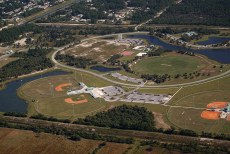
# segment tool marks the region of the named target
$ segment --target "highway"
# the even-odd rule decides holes
[[[95,73],[88,70],[69,66],[64,64],[59,63],[55,58],[55,57],[58,52],[63,50],[69,47],[69,45],[74,45],[72,44],[74,43],[70,44],[58,49],[52,54],[51,59],[56,65],[61,67],[69,69],[75,71],[87,73],[99,78],[104,79],[102,80],[108,81],[115,84],[126,86],[135,87],[139,87],[140,85],[131,84],[129,83],[125,83],[113,80],[106,77],[100,74]],[[230,70],[227,71],[221,74],[204,79],[196,81],[192,81],[192,82],[176,84],[166,85],[145,85],[142,87],[149,88],[160,88],[179,87],[187,87],[202,84],[217,80],[225,77],[230,75]],[[112,34],[100,36],[98,36],[84,39],[80,42],[84,42],[93,39],[100,39],[100,38],[116,36],[122,34],[148,34],[148,32],[130,32],[128,33]]]
[[[46,9],[47,10],[44,10],[33,15],[25,18],[20,22],[16,25],[19,25],[27,23],[34,21],[43,17],[54,13],[60,10],[70,7],[72,4],[80,2],[80,0],[70,0],[66,1],[62,3]]]

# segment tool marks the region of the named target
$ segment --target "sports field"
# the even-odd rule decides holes
[[[78,95],[68,96],[67,93],[68,90],[75,90],[80,89],[78,83],[81,82],[79,76],[75,78],[73,74],[69,75],[64,75],[45,78],[33,81],[21,87],[19,91],[19,95],[29,103],[28,114],[31,115],[35,114],[40,113],[47,116],[52,116],[60,118],[70,118],[83,117],[103,110],[106,104],[103,100],[99,99],[95,99],[91,96],[86,94],[82,95]],[[90,86],[96,86],[105,85],[107,82],[100,82],[99,79],[94,79],[90,82],[86,81],[89,79],[84,78],[85,73],[82,78],[83,78],[83,82],[87,83]]]
[[[202,131],[206,131],[222,133],[230,133],[230,122],[224,119],[214,120],[200,118],[202,113],[207,107],[207,105],[213,102],[230,102],[230,77],[225,77],[225,78],[211,82],[206,83],[194,86],[186,87],[182,88],[172,99],[168,104],[172,105],[167,112],[167,118],[171,125],[182,128],[186,128],[201,132]],[[190,107],[192,108],[185,108]]]
[[[177,54],[172,54],[163,56],[157,57],[151,57],[145,58],[137,62],[137,64],[134,64],[132,68],[133,68],[134,71],[143,74],[168,74],[172,75],[188,73],[192,73],[204,67],[205,66],[200,59],[196,57],[183,55]]]

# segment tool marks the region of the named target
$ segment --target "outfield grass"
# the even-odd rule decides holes
[[[230,132],[230,122],[224,119],[214,120],[201,119],[201,114],[203,110],[192,109],[178,108],[170,108],[168,111],[167,116],[172,125],[181,128],[193,130],[199,132],[203,131],[207,132],[218,133],[224,133],[229,134]]]
[[[230,122],[224,119],[216,120],[212,120],[202,119],[201,116],[201,112],[206,109],[207,104],[208,104],[214,101],[221,101],[230,102],[230,77],[226,77],[219,80],[214,81],[194,86],[186,87],[182,88],[170,101],[168,104],[174,106],[183,106],[181,107],[175,108],[171,107],[167,112],[167,116],[168,122],[177,127],[182,128],[192,129],[192,130],[200,132],[203,131],[209,131],[215,133],[230,133]],[[182,107],[187,107],[204,108],[202,109],[187,109]]]
[[[96,112],[102,111],[105,107],[105,102],[99,99],[94,99],[89,95],[85,94],[84,96],[89,101],[86,103],[74,105],[66,103],[65,100],[67,98],[71,98],[76,101],[81,95],[67,96],[66,92],[70,89],[79,89],[78,81],[79,83],[78,77],[75,78],[73,74],[70,75],[64,75],[44,78],[37,80],[33,81],[22,86],[18,91],[20,96],[24,99],[26,99],[29,104],[28,110],[28,114],[31,115],[38,113],[43,114],[47,116],[52,116],[60,118],[72,118],[83,117],[87,115],[90,115]],[[96,85],[95,86],[104,84],[106,83],[98,82],[96,78],[90,77],[89,78],[85,77],[86,74],[83,75],[83,82],[90,86]],[[73,86],[63,88],[65,90],[60,92],[59,91],[55,91],[55,87],[59,85],[66,83],[72,83]]]
[[[132,68],[133,68],[134,71],[143,74],[167,74],[165,73],[172,75],[187,73],[191,73],[198,70],[199,68],[203,67],[203,65],[200,59],[197,58],[192,56],[183,55],[175,54],[177,55],[170,54],[172,55],[168,55],[157,57],[149,57],[141,60],[136,63],[138,64],[134,64]]]

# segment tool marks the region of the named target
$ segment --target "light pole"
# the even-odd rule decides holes
[[[51,96],[53,96],[53,85],[51,85],[50,90]]]
[[[194,95],[193,98],[193,104],[194,106],[195,97]]]
[[[72,112],[74,118],[74,103],[73,105],[73,114]]]

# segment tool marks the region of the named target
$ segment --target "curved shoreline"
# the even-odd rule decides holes
[[[54,52],[53,53],[51,57],[51,59],[54,63],[55,65],[63,67],[72,70],[87,73],[92,75],[96,77],[98,77],[104,80],[111,82],[115,84],[117,84],[125,86],[138,87],[139,85],[124,83],[120,82],[107,78],[106,77],[90,71],[84,69],[76,68],[66,65],[59,63],[55,58],[56,54],[61,51],[67,48],[71,45],[75,45],[73,43],[68,45],[67,45],[61,48],[60,48]],[[148,86],[144,85],[143,87],[148,88],[159,88],[176,87],[187,87],[202,84],[217,80],[228,76],[230,75],[230,70],[227,71],[221,74],[215,76],[200,80],[186,83],[176,84],[166,85]],[[83,39],[81,42],[84,42],[93,39],[106,38],[104,37],[116,36],[122,34],[148,34],[148,32],[131,32],[129,33],[109,34],[109,35],[98,36],[90,38]]]

